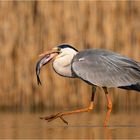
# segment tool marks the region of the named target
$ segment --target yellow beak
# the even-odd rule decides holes
[[[49,50],[39,55],[40,57],[44,57],[46,55],[54,53],[59,53],[58,47],[57,49],[56,47],[51,50]]]

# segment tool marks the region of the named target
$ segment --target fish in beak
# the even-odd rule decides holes
[[[56,56],[60,53],[59,52],[57,48],[54,48],[50,51],[48,51],[39,55],[41,58],[37,63],[36,66],[36,73],[37,81],[38,85],[42,85],[41,82],[39,75],[40,75],[40,71],[41,67],[45,65],[49,62]]]

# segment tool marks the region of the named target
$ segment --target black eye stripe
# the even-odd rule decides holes
[[[58,49],[70,48],[78,52],[78,50],[71,46],[67,44],[62,44],[64,45],[60,45],[59,44]]]

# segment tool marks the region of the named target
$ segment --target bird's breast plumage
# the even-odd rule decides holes
[[[56,73],[62,76],[67,77],[71,77],[69,78],[75,77],[73,74],[71,67],[72,59],[73,59],[73,55],[67,55],[64,57],[60,57],[54,60],[53,65],[53,67]]]

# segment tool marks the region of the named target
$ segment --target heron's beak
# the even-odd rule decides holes
[[[40,84],[41,86],[41,81],[39,76],[41,67],[45,65],[56,56],[60,53],[59,52],[57,48],[54,48],[50,51],[48,51],[39,55],[40,57],[41,55],[41,59],[37,62],[36,67],[36,73],[38,85]]]
[[[39,55],[41,57],[42,57],[46,55],[55,53],[59,53],[59,52],[58,48],[53,48],[53,49],[45,52]]]

